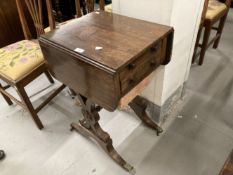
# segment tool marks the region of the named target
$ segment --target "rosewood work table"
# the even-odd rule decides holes
[[[121,101],[128,102],[129,105],[139,118],[148,126],[154,129],[159,133],[163,130],[154,122],[148,116],[145,110],[147,106],[144,99],[138,95],[150,75],[159,65],[166,65],[170,61],[173,39],[173,28],[166,26],[101,11],[93,12],[78,19],[72,21],[62,26],[58,29],[41,36],[39,40],[43,54],[52,72],[57,79],[65,84],[76,92],[82,105],[82,111],[84,118],[77,124],[72,122],[71,127],[86,136],[94,138],[103,148],[107,152],[111,158],[126,170],[130,172],[134,171],[133,167],[124,160],[117,152],[114,148],[109,134],[103,131],[99,123],[99,111],[103,108],[109,111],[115,111]],[[129,100],[121,100],[125,98]]]

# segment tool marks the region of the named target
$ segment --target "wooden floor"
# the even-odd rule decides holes
[[[233,175],[233,152],[232,150],[231,154],[227,160],[220,174],[221,175]]]

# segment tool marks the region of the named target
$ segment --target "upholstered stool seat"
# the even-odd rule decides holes
[[[111,14],[112,10],[112,4],[107,5],[105,7],[105,11],[110,12]]]
[[[112,13],[112,4],[109,4],[104,6],[104,11],[111,13]],[[96,10],[101,10],[99,8]]]
[[[0,49],[0,74],[8,79],[15,81],[19,79],[25,75],[30,72],[44,62],[44,59],[40,48],[38,44],[32,41],[27,40],[23,40]]]
[[[47,33],[51,31],[51,28],[50,27],[46,27],[44,30],[45,33]]]
[[[219,15],[219,14],[225,10],[227,10],[227,7],[225,3],[222,3],[216,0],[210,0],[208,6],[207,12],[206,15],[206,19],[212,20],[213,19]]]

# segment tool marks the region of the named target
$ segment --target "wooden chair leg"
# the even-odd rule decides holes
[[[201,51],[199,61],[199,65],[202,65],[203,63],[206,51],[208,48],[208,43],[211,31],[211,25],[209,24],[207,25],[206,25],[204,34],[203,41],[201,47]]]
[[[6,95],[1,92],[0,92],[5,100],[8,104],[8,105],[12,105],[13,103],[10,99],[10,98],[6,96]],[[0,88],[3,89],[4,89],[2,85],[0,83]]]
[[[215,50],[218,46],[221,38],[222,33],[225,23],[227,16],[228,15],[226,15],[222,17],[219,23],[218,30],[217,29],[217,34],[215,34],[220,36],[215,40],[213,47]]]
[[[24,88],[25,87],[17,87],[17,90],[19,91],[17,91],[22,101],[25,105],[32,117],[38,128],[41,129],[44,127],[37,114],[27,94]]]
[[[192,63],[194,63],[196,59],[197,55],[196,54],[198,49],[201,36],[202,32],[203,26],[200,26],[197,36],[197,37],[194,50],[192,61]]]
[[[54,82],[53,78],[52,77],[48,71],[46,71],[44,72],[50,83],[53,84]]]

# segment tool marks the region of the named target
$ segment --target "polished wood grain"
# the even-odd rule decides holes
[[[83,61],[84,57],[80,55],[77,57],[76,55],[72,55],[72,53],[67,53],[53,46],[51,47],[47,47],[49,46],[41,41],[41,48],[46,59],[47,59],[51,71],[56,78],[65,84],[70,87],[75,91],[80,93],[89,98],[90,98],[98,104],[102,106],[111,111],[115,110],[118,104],[119,99],[120,95],[119,84],[114,82],[119,82],[116,76],[116,72],[109,70],[110,71],[103,70],[97,67],[93,64]]]
[[[101,12],[94,12],[71,22],[50,33],[41,36],[40,43],[42,51],[50,67],[51,71],[56,78],[73,89],[79,98],[82,108],[83,119],[78,123],[71,123],[71,129],[75,130],[88,137],[91,137],[96,140],[114,161],[131,174],[135,174],[135,169],[123,159],[113,146],[112,140],[109,134],[102,129],[99,123],[100,118],[99,111],[103,108],[110,111],[114,111],[118,106],[122,98],[149,76],[158,66],[167,64],[170,60],[172,50],[173,36],[173,28],[139,20],[115,14],[99,11]],[[163,130],[147,115],[146,111],[147,105],[144,99],[137,94],[133,94],[132,101],[128,104],[131,108],[144,124],[155,130],[157,134],[161,133]],[[101,47],[100,51],[95,47]],[[79,48],[77,53],[76,48]]]
[[[59,29],[44,35],[40,39],[41,47],[45,57],[50,64],[52,71],[57,78],[76,91],[100,105],[108,110],[113,111],[117,108],[120,98],[126,94],[130,89],[134,87],[161,64],[165,64],[169,62],[170,58],[173,35],[173,28],[148,22],[101,11],[97,13],[94,12],[83,17],[72,21]],[[85,50],[82,54],[73,50],[80,48]],[[136,65],[137,68],[129,70],[131,65]],[[101,46],[104,49],[98,50],[94,49]],[[128,75],[127,71],[133,72]]]
[[[171,32],[171,28],[161,25],[155,24],[118,15],[105,12],[100,12],[99,14],[93,13],[88,14],[83,17],[79,20],[73,20],[68,24],[65,25],[60,29],[42,36],[42,38],[48,38],[50,43],[54,43],[58,45],[63,45],[63,43],[66,43],[66,49],[67,49],[74,54],[79,55],[73,50],[77,48],[81,48],[85,50],[85,53],[79,54],[85,57],[90,58],[94,61],[106,67],[116,70],[120,69],[139,53],[142,54],[142,47],[144,51],[150,47],[154,46],[155,42],[165,37]],[[103,47],[104,49],[97,52],[94,48],[97,46]],[[140,25],[137,23],[140,22]]]
[[[151,47],[152,48],[148,51],[144,53],[135,60],[128,64],[127,67],[120,71],[120,75],[121,91],[123,95],[130,91],[134,85],[141,81],[151,73],[157,67],[162,64],[162,55],[164,56],[163,52],[167,51],[166,50],[165,48],[162,48],[163,44],[161,43],[164,41],[160,41],[160,42]]]

